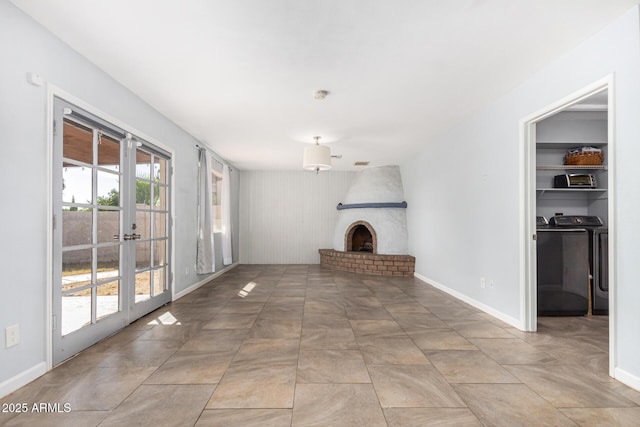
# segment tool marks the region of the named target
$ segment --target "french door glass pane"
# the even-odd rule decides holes
[[[159,185],[155,185],[154,188],[155,203],[154,204],[155,208],[159,210],[167,210],[166,196],[167,192],[167,187]]]
[[[91,279],[92,249],[81,249],[77,250],[64,251],[62,254],[62,274],[63,282],[72,283],[82,282]],[[78,287],[76,285],[72,287]]]
[[[62,296],[62,306],[61,331],[63,336],[79,329],[91,323],[91,295],[90,289]]]
[[[154,295],[158,295],[166,290],[166,268],[164,267],[153,271],[153,281]]]
[[[149,239],[151,235],[151,219],[150,221],[151,214],[149,211],[137,210],[136,213],[136,228],[135,232],[141,236],[140,238],[144,240],[145,239]]]
[[[154,253],[153,258],[153,265],[157,267],[158,266],[164,266],[166,263],[166,240],[156,240],[153,244]]]
[[[97,213],[97,243],[117,242],[120,238],[120,216],[121,214],[119,210],[106,210],[100,209]]]
[[[148,153],[139,149],[138,148],[136,156],[136,177],[148,180],[151,180],[151,171],[150,167],[151,159],[151,155]]]
[[[98,165],[102,167],[112,167],[116,170],[119,170],[120,158],[120,144],[118,140],[109,136],[103,134],[99,137],[98,146]]]
[[[65,120],[63,132],[64,133],[63,148],[63,158],[70,159],[89,164],[93,164],[93,131],[90,129],[81,125]]]
[[[154,172],[153,176],[155,181],[161,184],[167,184],[167,161],[164,159],[157,157],[159,156],[154,156]]]
[[[68,208],[63,210],[62,215],[62,243],[64,247],[89,244],[92,244],[92,235],[93,217],[91,209],[86,209],[86,208],[78,210],[74,208]]]
[[[119,206],[119,174],[100,170],[97,170],[97,204],[107,206]]]
[[[119,245],[111,245],[109,246],[97,248],[97,281],[99,282],[114,278],[119,276],[120,250]]]
[[[147,241],[136,241],[136,270],[147,269],[151,267],[151,242]]]
[[[167,214],[155,212],[154,215],[154,225],[155,229],[153,238],[164,238],[168,237],[167,234]]]
[[[96,318],[98,319],[117,312],[119,307],[119,297],[120,281],[112,281],[97,287],[97,291]]]
[[[72,203],[91,204],[93,200],[92,195],[92,168],[69,164],[63,167],[63,184],[62,199],[63,203]]]
[[[151,190],[151,182],[143,179],[136,179],[136,204],[138,207],[149,208],[151,205],[151,197],[152,199]]]
[[[151,271],[147,271],[142,273],[137,273],[135,276],[135,302],[143,301],[150,298]]]

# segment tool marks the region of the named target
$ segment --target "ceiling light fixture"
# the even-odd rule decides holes
[[[319,143],[320,136],[314,136],[315,144],[304,149],[303,168],[307,170],[315,170],[317,175],[320,170],[327,170],[331,168],[331,155],[329,147],[325,146],[320,146]]]

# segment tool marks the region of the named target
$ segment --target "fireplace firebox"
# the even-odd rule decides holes
[[[374,228],[367,222],[361,220],[350,225],[345,234],[345,251],[350,252],[362,252],[377,253],[376,248],[376,234]]]

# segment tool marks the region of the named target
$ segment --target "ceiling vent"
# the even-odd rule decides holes
[[[316,90],[314,93],[314,98],[318,100],[324,100],[327,96],[330,93],[326,90]]]
[[[356,161],[355,163],[354,161],[354,166],[368,166],[370,162],[368,161]]]

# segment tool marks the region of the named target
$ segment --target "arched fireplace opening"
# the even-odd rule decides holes
[[[358,221],[350,226],[345,234],[345,251],[362,252],[377,253],[377,241],[375,232],[373,228],[370,224],[364,221]]]

